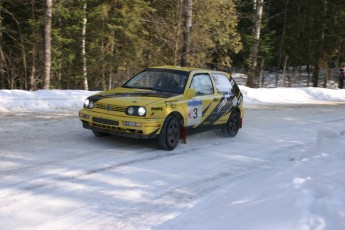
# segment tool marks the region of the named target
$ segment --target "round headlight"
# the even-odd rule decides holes
[[[134,113],[134,108],[132,107],[128,107],[127,112],[129,115],[133,115]]]
[[[138,112],[139,116],[144,116],[146,113],[146,109],[143,107],[139,107]]]
[[[88,107],[90,102],[89,99],[86,99],[84,102],[84,107]]]
[[[88,106],[91,110],[94,106],[94,102],[93,101],[89,101],[89,106]]]

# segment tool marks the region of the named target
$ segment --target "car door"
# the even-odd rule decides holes
[[[196,95],[193,99],[188,101],[188,115],[187,126],[196,128],[197,127],[206,126],[212,123],[209,119],[212,114],[214,110],[215,105],[218,104],[219,98],[215,94],[215,90],[212,82],[211,77],[208,73],[197,73],[199,74],[194,74],[191,81],[190,88],[196,90]]]
[[[240,93],[239,89],[233,79],[230,76],[230,80],[225,74],[221,73],[212,73],[212,77],[215,84],[216,92],[220,97],[220,101],[218,106],[217,108],[217,112],[218,116],[217,117],[218,123],[225,122],[227,121],[229,113],[233,107],[238,106],[239,101]]]

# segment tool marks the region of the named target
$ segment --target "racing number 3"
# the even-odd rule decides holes
[[[192,101],[188,101],[188,117],[187,126],[193,126],[200,123],[202,115],[202,101],[200,100],[190,100]]]
[[[194,111],[193,119],[196,119],[198,116],[198,108],[194,108],[193,113]]]

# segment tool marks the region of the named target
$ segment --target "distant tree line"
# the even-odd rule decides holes
[[[282,72],[287,68],[297,68],[305,67],[310,75],[310,85],[318,86],[320,70],[327,70],[340,66],[344,60],[345,40],[345,9],[343,0],[210,0],[31,0],[0,0],[0,88],[32,90],[43,89],[78,89],[103,90],[118,85],[145,67],[161,65],[186,65],[224,70],[239,68],[248,73],[247,86],[254,87],[262,86],[262,72],[266,69],[275,69]],[[330,77],[326,75],[324,87]],[[277,74],[277,86],[281,76]]]
[[[263,6],[263,10],[261,22],[261,35],[259,41],[259,48],[257,58],[257,66],[255,69],[255,73],[247,83],[250,86],[257,86],[261,85],[260,78],[263,69],[275,69],[277,73],[276,82],[277,86],[284,86],[284,79],[278,79],[278,71],[285,73],[288,68],[300,73],[302,69],[306,69],[308,85],[317,87],[319,83],[320,72],[323,71],[323,82],[321,86],[325,87],[331,76],[331,69],[337,68],[344,64],[345,40],[345,9],[343,0],[266,0]],[[255,23],[258,17],[250,17],[253,5],[253,1],[247,1],[241,1],[237,8],[238,14],[241,19],[238,27],[238,31],[241,35],[244,48],[235,56],[233,66],[245,65],[252,66],[251,55],[253,46],[255,43],[253,28],[255,29]],[[254,0],[257,9],[258,5],[264,0]],[[278,80],[282,82],[282,85],[278,85]]]

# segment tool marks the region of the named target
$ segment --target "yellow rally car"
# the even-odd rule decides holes
[[[213,129],[220,129],[225,136],[234,137],[242,126],[242,119],[244,114],[243,97],[238,86],[228,73],[217,71],[194,68],[164,66],[160,67],[147,68],[129,80],[121,87],[99,93],[88,97],[85,101],[83,109],[78,113],[84,128],[92,130],[97,137],[111,134],[141,139],[150,138],[157,138],[159,147],[168,150],[173,150],[178,144],[180,139],[186,140],[186,133],[202,131]]]

